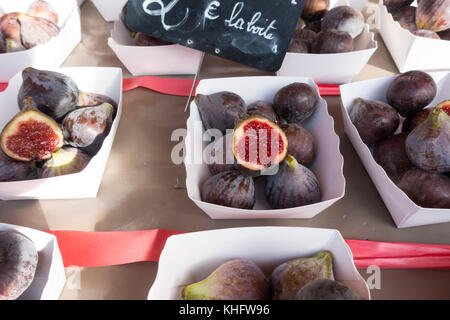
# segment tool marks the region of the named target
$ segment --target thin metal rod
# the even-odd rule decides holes
[[[205,52],[202,52],[201,60],[199,65],[195,76],[194,79],[192,87],[190,91],[189,97],[186,104],[184,112],[188,112],[187,111],[189,107],[191,98],[194,91],[194,90],[198,76],[201,70],[205,55]]]

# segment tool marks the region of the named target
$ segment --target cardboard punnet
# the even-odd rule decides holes
[[[104,19],[105,21],[110,22],[118,20],[121,12],[128,0],[92,0],[92,1]]]
[[[317,109],[313,115],[302,124],[314,137],[316,158],[313,164],[309,167],[316,175],[321,186],[322,196],[322,201],[318,203],[296,208],[273,210],[267,202],[264,193],[264,179],[256,179],[256,204],[253,210],[248,210],[225,207],[201,201],[201,186],[211,175],[207,165],[202,158],[203,150],[209,143],[202,138],[204,130],[196,103],[192,102],[190,108],[190,116],[187,121],[187,129],[185,165],[187,174],[186,185],[189,198],[208,215],[214,219],[267,219],[271,218],[288,219],[305,219],[312,218],[343,197],[345,192],[345,179],[343,175],[343,157],[339,150],[339,139],[334,130],[334,120],[328,113],[326,101],[319,97]],[[259,100],[272,101],[277,91],[283,87],[294,82],[307,83],[318,91],[317,87],[313,81],[307,78],[283,77],[268,76],[270,77],[254,77],[228,78],[205,80],[200,81],[196,91],[197,94],[210,94],[221,91],[231,91],[241,96],[247,105]]]
[[[88,67],[84,68],[72,68],[52,69],[52,70],[63,73],[71,77],[77,84],[79,89],[85,92],[90,92],[102,94],[111,98],[118,103],[118,111],[110,132],[104,141],[102,147],[96,156],[93,157],[85,169],[79,173],[50,178],[13,182],[0,182],[0,199],[5,200],[46,199],[59,199],[92,198],[96,197],[109,156],[120,119],[122,111],[122,72],[120,68],[109,68]],[[2,93],[0,93],[0,103],[3,107],[0,117],[0,130],[20,111],[17,102],[17,95],[22,82],[22,77],[20,72],[11,80],[7,89]]]
[[[114,22],[113,28],[111,32],[111,36],[108,40],[108,44],[127,69],[135,76],[150,75],[181,75],[196,74],[202,59],[202,52],[176,44],[159,46],[136,46],[132,37],[120,19]]]
[[[55,9],[58,13],[59,19],[58,25],[61,29],[59,34],[46,43],[38,45],[35,47],[27,50],[0,54],[0,82],[7,82],[16,74],[25,68],[31,66],[38,68],[45,69],[59,67],[66,59],[75,48],[81,40],[81,29],[79,8],[76,0],[47,0]],[[0,6],[7,12],[26,12],[28,7],[34,0],[13,1],[9,0],[0,0]]]
[[[360,11],[362,11],[368,2],[368,0],[348,0],[350,6],[351,6],[356,9]]]
[[[450,209],[438,209],[424,208],[417,205],[400,189],[396,185],[388,176],[385,171],[374,159],[372,155],[372,150],[361,139],[356,128],[351,121],[348,111],[353,103],[354,99],[359,98],[374,100],[378,100],[386,102],[386,95],[389,86],[396,76],[358,82],[341,86],[342,111],[345,131],[352,143],[359,156],[396,224],[398,228],[412,227],[417,226],[441,223],[450,222]],[[433,107],[442,101],[449,99],[450,83],[450,73],[446,72],[435,72],[430,74],[434,79],[438,85],[438,93],[434,100],[428,107]],[[400,132],[401,124],[398,130]]]
[[[378,45],[374,38],[374,34],[369,29],[367,23],[362,33],[354,41],[354,50],[351,52],[335,54],[317,54],[287,53],[280,69],[276,74],[280,76],[301,76],[308,77],[318,83],[338,84],[351,82],[360,72],[367,63],[376,50]],[[347,5],[347,1],[337,0],[339,1],[331,1],[330,7],[332,8],[341,5]]]
[[[38,252],[38,264],[33,281],[30,286],[18,299],[21,300],[57,300],[59,297],[65,285],[66,279],[62,257],[57,242],[56,237],[50,234],[41,231],[14,225],[0,223],[0,231],[15,231],[24,235],[32,240]]]
[[[401,27],[399,23],[393,19],[392,14],[388,12],[382,1],[380,0],[378,18],[380,24],[379,31],[392,57],[401,73],[412,70],[429,70],[427,71],[450,69],[450,61],[448,58],[450,55],[450,41],[426,38],[413,35],[410,31]]]
[[[85,1],[86,0],[77,0],[78,5],[81,6]]]
[[[234,259],[249,259],[255,262],[267,276],[280,264],[296,258],[313,256],[321,251],[327,250],[332,253],[334,278],[345,284],[365,299],[370,299],[370,292],[365,281],[358,272],[353,261],[353,255],[338,230],[291,227],[250,227],[205,231],[173,236],[168,239],[161,254],[156,278],[148,296],[148,300],[181,300],[181,293],[183,286],[200,281],[205,278],[218,267],[227,261]]]

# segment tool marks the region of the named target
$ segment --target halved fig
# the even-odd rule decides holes
[[[81,148],[85,151],[92,155],[96,154],[101,147],[111,128],[113,119],[114,107],[108,103],[104,103],[94,107],[87,107],[75,110],[68,114],[64,119],[62,123],[63,132],[66,143],[72,146]]]
[[[55,24],[47,19],[31,16],[27,14],[19,14],[18,18],[20,22],[21,28],[21,38],[23,46],[28,49],[47,42],[53,37],[57,36],[59,34],[60,28]]]
[[[36,167],[34,162],[26,162],[18,161],[13,159],[8,156],[0,149],[0,182],[17,181],[29,180],[36,177]]]
[[[416,23],[419,29],[424,29],[431,30],[436,32],[443,31],[450,28],[450,0],[425,0],[419,2],[416,13]]]
[[[90,156],[79,149],[71,147],[65,147],[53,153],[50,159],[46,161],[42,168],[39,171],[39,178],[46,178],[60,176],[70,174],[78,173],[82,171],[87,166],[91,159]]]
[[[16,160],[23,161],[37,161],[51,158],[52,153],[60,149],[63,145],[64,138],[61,130],[58,124],[52,119],[39,111],[33,110],[29,110],[17,115],[6,125],[1,134],[1,149],[10,157]]]
[[[69,77],[63,74],[56,72],[40,70],[29,67],[22,71],[23,82],[18,95],[18,103],[22,111],[26,101],[33,100],[39,110],[57,121],[59,121],[69,112],[77,108],[79,93],[76,83]]]
[[[50,21],[55,24],[59,23],[58,22],[58,15],[55,9],[48,2],[41,0],[37,0],[30,5],[27,11],[29,15],[37,17],[46,19]]]
[[[287,154],[288,142],[286,135],[280,127],[266,118],[259,116],[252,116],[240,122],[235,129],[233,137],[233,153],[238,163],[245,168],[256,171],[262,170],[278,164],[283,161]]]

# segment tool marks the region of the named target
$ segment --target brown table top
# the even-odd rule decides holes
[[[389,213],[344,131],[340,110],[340,97],[326,97],[329,110],[335,121],[335,128],[341,140],[341,151],[345,158],[344,173],[347,183],[345,198],[311,220],[212,220],[189,199],[185,189],[175,188],[185,183],[185,166],[175,166],[170,159],[171,150],[175,143],[170,141],[171,132],[177,128],[185,128],[187,116],[183,111],[187,98],[160,94],[140,88],[123,94],[123,114],[97,199],[49,201],[0,201],[0,221],[44,230],[117,231],[162,228],[175,230],[196,231],[234,227],[257,226],[292,226],[329,228],[338,229],[346,239],[442,244],[450,245],[450,223],[405,229],[397,229]],[[74,289],[68,284],[60,299],[145,299],[156,275],[158,265],[155,261],[110,267],[85,268],[80,271],[80,289]],[[371,290],[373,299],[450,299],[450,274],[450,270],[381,270],[381,290]],[[122,67],[125,77],[131,76],[107,45],[111,24],[104,21],[92,3],[87,0],[81,9],[83,38],[81,43],[65,62],[64,67],[86,66]],[[207,55],[200,73],[200,78],[258,75],[265,74],[257,70]],[[377,34],[379,48],[356,80],[368,79],[394,74],[397,70],[381,39]],[[371,276],[361,269],[360,273],[365,278]]]

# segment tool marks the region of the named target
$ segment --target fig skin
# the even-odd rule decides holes
[[[298,42],[303,42],[307,47],[307,51],[310,52],[311,52],[311,48],[313,40],[315,39],[317,35],[314,31],[305,29],[301,29],[303,30],[297,31],[295,32],[291,43],[291,46],[293,42],[292,41],[296,40]]]
[[[222,172],[206,180],[202,187],[202,201],[218,205],[235,208],[244,209],[252,209],[254,206],[256,201],[255,188],[254,182],[252,177],[242,175],[239,171],[234,170],[230,171]]]
[[[288,140],[288,153],[296,159],[298,163],[307,166],[311,164],[315,160],[314,140],[313,136],[308,131],[297,124],[293,123],[281,125],[280,127],[285,133]]]
[[[437,93],[437,86],[433,78],[426,73],[421,71],[409,71],[398,76],[390,85],[387,92],[387,102],[393,107],[404,117],[408,117],[422,110],[433,101]]]
[[[37,17],[46,19],[50,21],[55,24],[58,24],[58,15],[56,11],[48,2],[41,0],[37,0],[30,5],[27,11],[29,15]]]
[[[308,22],[304,28],[306,30],[310,30],[316,33],[317,34],[321,32],[322,30],[322,20],[323,19],[319,20]]]
[[[299,21],[298,19],[297,24],[294,32],[297,32],[303,30],[303,29],[306,25],[306,23],[304,19],[303,18],[299,18]]]
[[[269,279],[271,288],[271,296],[272,300],[295,300],[300,289],[312,281],[319,279],[333,279],[332,256],[330,252],[326,251],[322,251],[313,257],[307,257],[294,259],[281,264],[273,270]]]
[[[424,0],[419,3],[417,8],[416,15],[416,23],[419,29],[425,29],[437,32],[446,30],[450,28],[450,0]]]
[[[402,132],[407,133],[411,132],[413,130],[427,119],[431,111],[430,109],[423,109],[417,113],[405,119],[402,126]]]
[[[376,144],[373,151],[373,155],[374,159],[386,172],[391,179],[396,180],[400,177],[403,172],[413,166],[409,159],[406,153],[406,149],[405,145],[408,134],[403,133],[388,137],[382,140]]]
[[[321,192],[319,183],[316,177],[312,171],[297,162],[295,158],[290,155],[288,155],[285,161],[281,163],[278,172],[275,174],[267,177],[265,188],[265,194],[268,201],[273,209],[282,209],[300,207],[320,202],[321,198]]]
[[[114,110],[113,117],[114,120],[116,116],[118,109],[118,105],[116,101],[109,97],[101,94],[79,91],[79,95],[77,104],[77,108],[90,107],[98,106],[104,103],[107,103],[113,106]]]
[[[14,300],[20,297],[23,293],[31,284],[34,278],[39,259],[37,250],[32,240],[25,236],[15,231],[0,231],[0,300]]]
[[[419,206],[426,208],[435,208],[450,209],[450,177],[443,174],[427,172],[417,168],[411,168],[402,175],[398,184],[398,187],[406,193],[411,200]]]
[[[278,116],[290,123],[300,123],[306,120],[314,113],[318,106],[318,101],[319,99],[317,94],[313,88],[307,84],[303,83],[293,83],[280,89],[275,95],[273,103],[274,109]]]
[[[416,12],[416,7],[408,6],[406,6],[399,9],[392,13],[393,17],[394,20],[398,22],[403,28],[407,29],[411,32],[413,32],[417,30],[417,26],[415,22]]]
[[[333,29],[346,32],[354,39],[361,34],[363,30],[365,25],[365,21],[363,16],[361,12],[349,6],[339,6],[330,10],[324,17],[322,23],[322,30],[326,30]]]
[[[9,157],[0,149],[0,182],[21,181],[33,179],[37,176],[36,171],[35,163],[31,162],[24,162],[15,160]]]
[[[388,11],[392,13],[393,12],[403,7],[408,6],[412,4],[414,0],[384,0],[383,2],[385,6],[386,6]]]
[[[293,53],[297,53],[306,54],[310,53],[310,51],[307,44],[303,41],[299,39],[295,38],[292,38],[290,44],[288,48],[288,52]]]
[[[312,21],[321,19],[327,13],[330,6],[330,1],[328,0],[306,0],[302,14],[302,18],[307,21]]]
[[[182,291],[182,298],[185,300],[269,300],[269,283],[263,271],[252,261],[245,259],[236,259],[225,262],[221,265],[205,279],[199,282],[185,286]]]
[[[196,94],[195,100],[204,126],[207,130],[212,129],[218,129],[225,135],[227,129],[234,129],[238,122],[246,117],[246,106],[244,100],[237,94],[230,92],[219,92],[209,95]]]
[[[411,132],[408,136],[406,142],[406,151],[411,162],[416,166],[424,170],[432,172],[444,173],[450,171],[450,110],[450,101],[445,101],[432,110],[428,118]],[[447,111],[442,107],[447,106]]]
[[[312,43],[311,52],[317,54],[330,54],[350,52],[353,51],[354,46],[352,37],[346,32],[333,29],[329,29],[327,30],[322,30],[317,36]]]
[[[265,101],[257,101],[253,103],[249,105],[248,104],[246,111],[249,116],[260,116],[265,118],[275,123],[279,122],[278,121],[278,117],[274,110],[272,103]]]
[[[93,156],[100,150],[104,140],[108,135],[111,129],[113,120],[114,107],[108,103],[104,103],[98,106],[81,108],[73,111],[65,117],[62,123],[63,132],[66,143],[74,147],[80,148],[84,151]]]
[[[450,29],[445,30],[440,32],[438,32],[438,35],[442,41],[443,40],[449,41],[450,39]]]
[[[62,120],[65,115],[77,108],[79,93],[76,83],[69,77],[60,73],[49,71],[40,70],[29,67],[22,71],[23,82],[18,95],[18,104],[23,111],[25,100],[31,98],[37,106],[38,110],[58,121]]]
[[[420,29],[412,32],[412,33],[416,36],[427,38],[440,40],[440,39],[439,35],[436,32],[429,30]]]
[[[6,52],[10,52],[21,51],[27,49],[22,45],[21,31],[21,27],[20,22],[18,17],[19,13],[15,12],[3,15],[0,19],[0,31],[3,36],[5,44]]]
[[[134,38],[135,44],[137,46],[163,46],[172,45],[173,43],[147,35],[143,33],[139,32],[137,32]]]
[[[349,288],[341,283],[334,280],[328,279],[320,279],[312,281],[303,287],[298,293],[295,300],[362,300],[362,298],[360,297]]]
[[[366,100],[358,97],[353,103],[349,111],[349,115],[352,122],[355,126],[363,142],[367,145],[373,145],[384,138],[394,134],[398,127],[400,122],[400,118],[396,110],[392,107],[384,102],[372,100]]]
[[[39,178],[47,178],[65,175],[78,173],[85,169],[85,167],[90,163],[91,157],[79,149],[70,147],[64,147],[53,154],[51,159],[47,160],[39,171]]]
[[[212,175],[215,175],[222,172],[234,170],[238,168],[237,162],[233,154],[232,148],[233,134],[228,134],[221,137],[212,143],[208,146],[210,151],[207,154],[207,162],[209,170]]]

